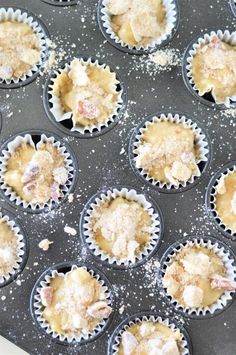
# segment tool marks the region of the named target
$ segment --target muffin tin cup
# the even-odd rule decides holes
[[[173,319],[170,319],[165,316],[161,314],[149,311],[144,311],[146,312],[141,312],[133,315],[127,318],[119,324],[113,333],[110,339],[109,339],[107,355],[118,355],[119,346],[121,341],[121,337],[123,332],[128,330],[132,325],[141,323],[144,321],[150,321],[162,324],[171,328],[173,331],[179,329],[181,336],[181,343],[182,351],[179,355],[192,355],[192,346],[190,338],[188,333],[184,327]]]
[[[90,126],[90,127],[79,128],[75,127],[72,120],[73,114],[72,112],[64,113],[61,106],[60,99],[52,93],[53,87],[53,83],[57,76],[63,72],[68,72],[70,68],[70,61],[65,63],[65,61],[60,64],[60,68],[53,71],[48,78],[45,85],[44,90],[43,98],[44,108],[50,121],[59,129],[66,134],[80,138],[87,138],[99,136],[107,132],[117,124],[120,119],[125,108],[127,103],[127,91],[124,83],[121,79],[119,75],[116,70],[112,69],[112,65],[99,62],[96,58],[81,56],[80,55],[75,58],[80,59],[83,64],[88,65],[95,66],[101,68],[109,68],[111,72],[116,73],[116,78],[119,83],[116,84],[118,94],[116,106],[113,112],[109,117],[105,123]]]
[[[111,27],[110,22],[110,16],[106,7],[109,0],[99,0],[97,8],[97,14],[98,24],[101,31],[103,35],[109,43],[119,50],[131,54],[139,55],[146,54],[153,52],[158,49],[168,44],[172,40],[176,33],[178,28],[179,22],[179,8],[177,0],[162,0],[167,10],[167,29],[160,38],[156,40],[152,43],[146,46],[141,46],[133,47],[123,42],[114,32]]]
[[[78,4],[78,0],[41,0],[41,1],[50,5],[56,6],[60,6],[62,7],[76,5]]]
[[[230,3],[231,9],[235,17],[236,17],[236,1],[234,0],[230,0]]]
[[[215,252],[223,261],[227,271],[227,275],[233,282],[236,278],[235,255],[229,248],[226,244],[211,236],[207,237],[203,236],[190,236],[179,240],[170,246],[163,255],[160,262],[159,277],[159,283],[165,298],[167,302],[174,310],[182,315],[182,316],[193,319],[204,319],[214,317],[222,312],[232,304],[236,297],[234,292],[225,291],[219,299],[213,304],[211,306],[199,308],[188,308],[181,305],[171,296],[167,292],[167,291],[162,282],[167,266],[169,266],[174,257],[182,250],[186,247],[197,245],[200,245],[209,249]]]
[[[134,172],[140,179],[160,192],[167,193],[176,193],[183,192],[190,189],[195,186],[204,175],[208,169],[211,161],[212,154],[212,150],[210,140],[207,133],[203,128],[201,124],[194,118],[190,118],[187,114],[179,113],[175,113],[161,112],[150,116],[146,119],[136,128],[131,137],[129,145],[129,159],[131,167]],[[199,175],[192,176],[187,182],[182,184],[180,182],[178,187],[170,183],[163,183],[150,176],[145,170],[141,168],[137,168],[136,163],[136,157],[138,156],[134,151],[141,143],[141,139],[143,134],[149,126],[157,122],[173,122],[178,124],[182,124],[187,127],[191,128],[194,132],[196,137],[196,143],[198,146],[201,154],[200,158],[197,162],[199,170]]]
[[[236,96],[226,98],[224,104],[217,104],[210,91],[202,96],[199,93],[199,91],[194,83],[194,80],[192,76],[192,61],[198,50],[201,46],[208,43],[213,36],[217,36],[218,38],[226,43],[236,45],[236,32],[231,33],[226,29],[223,33],[220,29],[216,31],[212,31],[208,34],[206,34],[202,37],[200,37],[196,40],[192,41],[187,48],[184,55],[183,59],[182,70],[182,74],[185,85],[191,94],[196,98],[202,103],[210,107],[219,109],[220,110],[224,110],[232,107],[236,107]]]
[[[19,208],[30,213],[35,213],[48,212],[56,207],[65,200],[69,193],[73,192],[76,183],[78,170],[75,156],[70,146],[63,141],[62,138],[53,133],[44,131],[34,130],[28,130],[30,131],[18,133],[6,141],[1,148],[0,163],[0,192],[4,199],[14,208]],[[8,160],[17,147],[23,143],[27,143],[34,147],[40,147],[41,144],[46,143],[50,143],[60,151],[63,156],[68,173],[68,179],[65,185],[60,190],[63,196],[59,198],[58,202],[51,200],[44,204],[34,204],[26,201],[16,194],[11,187],[7,186],[4,182],[4,175],[7,169]]]
[[[115,298],[113,288],[110,282],[102,272],[92,266],[84,264],[81,264],[75,261],[76,262],[66,262],[55,265],[46,270],[39,278],[35,284],[31,293],[30,306],[31,314],[36,325],[39,330],[52,340],[60,344],[69,345],[77,344],[82,345],[92,342],[104,334],[104,333],[110,325],[115,311]],[[80,267],[84,267],[102,286],[105,292],[106,298],[110,307],[112,307],[113,312],[111,314],[107,319],[103,319],[97,326],[94,331],[86,335],[70,336],[65,336],[52,331],[49,324],[43,319],[43,306],[41,302],[40,294],[40,290],[44,287],[49,286],[52,279],[59,275],[64,277],[66,273]]]
[[[26,85],[34,81],[39,74],[41,68],[42,68],[48,57],[48,50],[47,41],[50,37],[47,29],[43,22],[40,20],[33,14],[24,9],[11,6],[13,7],[0,7],[0,23],[4,21],[11,21],[24,23],[29,25],[32,29],[38,36],[40,40],[40,44],[41,58],[40,62],[38,64],[34,64],[30,70],[20,78],[8,80],[4,80],[0,78],[0,89],[11,89],[21,87]]]
[[[207,188],[205,199],[205,203],[208,214],[211,219],[220,232],[226,237],[230,238],[235,241],[236,241],[236,232],[233,232],[230,228],[225,225],[223,221],[218,214],[216,210],[215,202],[217,191],[217,186],[220,179],[223,176],[228,177],[232,172],[236,172],[236,161],[232,161],[224,166],[218,171],[215,174],[211,179]]]
[[[8,285],[16,279],[23,270],[27,262],[29,251],[29,245],[27,240],[26,235],[21,225],[16,221],[16,217],[11,213],[5,209],[1,209],[0,212],[0,219],[4,219],[3,220],[11,229],[15,235],[16,239],[17,239],[18,249],[17,259],[10,272],[2,276],[0,276],[0,288],[4,287]]]
[[[158,205],[148,196],[134,188],[127,186],[117,186],[115,187],[106,188],[93,195],[85,206],[82,212],[80,222],[80,234],[84,243],[91,254],[103,264],[114,269],[122,269],[133,268],[141,265],[151,258],[156,252],[160,245],[162,239],[164,228],[164,223],[162,213]],[[97,244],[93,236],[93,232],[91,226],[93,215],[96,210],[105,203],[116,197],[123,197],[130,201],[138,202],[148,213],[152,220],[152,227],[151,240],[141,253],[136,257],[135,262],[128,260],[120,260],[102,251],[100,247]]]

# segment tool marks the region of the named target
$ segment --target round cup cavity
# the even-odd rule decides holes
[[[154,188],[160,192],[167,193],[181,193],[190,189],[196,186],[206,173],[208,169],[211,162],[212,154],[212,148],[210,139],[206,131],[197,119],[191,117],[187,114],[179,113],[175,113],[161,112],[152,115],[146,118],[142,123],[137,126],[132,135],[129,144],[129,161],[132,169],[136,176],[141,180],[150,186]],[[185,123],[189,127],[193,129],[199,141],[199,145],[205,152],[204,156],[204,160],[199,161],[197,165],[200,171],[200,176],[195,176],[192,182],[188,181],[185,185],[181,183],[179,187],[174,187],[172,184],[169,188],[166,183],[162,183],[156,180],[150,176],[141,168],[137,168],[135,159],[138,155],[134,151],[137,147],[137,145],[142,137],[142,131],[145,130],[149,123],[156,122],[156,120],[159,122],[167,121],[168,122],[174,122],[178,124]]]
[[[217,189],[218,182],[221,176],[223,176],[227,177],[230,173],[231,172],[236,171],[236,161],[232,161],[224,166],[212,176],[212,177],[207,188],[205,198],[205,203],[208,214],[210,218],[214,223],[217,228],[225,237],[230,238],[234,241],[236,241],[236,232],[231,231],[224,223],[218,215],[216,210],[215,207],[215,196],[217,192],[216,187]]]
[[[176,320],[168,318],[164,315],[157,313],[149,311],[144,311],[130,316],[121,322],[114,331],[112,335],[109,340],[108,347],[107,355],[117,355],[122,333],[127,330],[133,325],[142,323],[144,321],[152,321],[163,324],[170,327],[173,330],[179,329],[181,334],[181,343],[183,350],[180,355],[193,355],[192,349],[192,345],[190,337],[187,331],[182,324],[178,323]]]
[[[36,282],[32,290],[30,301],[30,309],[32,317],[37,327],[37,329],[49,339],[59,344],[68,345],[84,345],[94,341],[105,333],[105,332],[109,327],[112,321],[115,311],[115,297],[113,288],[110,282],[106,276],[98,269],[93,266],[82,263],[78,263],[77,261],[70,261],[57,264],[49,268],[43,272]],[[39,298],[40,298],[39,292],[42,287],[50,283],[51,276],[54,271],[65,274],[72,270],[73,266],[80,267],[85,267],[89,273],[95,277],[106,290],[106,294],[108,294],[109,306],[111,306],[113,311],[109,317],[104,321],[104,324],[100,330],[98,331],[95,329],[94,333],[86,339],[82,338],[79,342],[74,339],[69,342],[67,339],[61,340],[59,334],[53,336],[52,331],[48,332],[39,319],[41,313],[42,305],[40,306]]]
[[[149,260],[157,251],[160,245],[163,236],[164,230],[164,221],[162,213],[160,208],[154,200],[150,198],[147,194],[132,187],[123,185],[119,186],[105,188],[94,195],[90,198],[84,207],[81,215],[80,222],[80,234],[83,242],[92,256],[100,263],[107,267],[115,269],[121,269],[134,268],[140,266]],[[101,202],[101,197],[110,193],[119,196],[118,193],[122,192],[122,190],[126,190],[129,194],[132,190],[139,196],[143,196],[148,204],[150,204],[149,210],[153,210],[152,216],[156,216],[155,221],[158,225],[159,231],[153,233],[158,239],[153,238],[153,244],[152,246],[146,255],[141,253],[139,259],[138,256],[133,264],[131,261],[119,263],[117,260],[110,260],[113,258],[108,256],[99,248],[99,254],[93,244],[89,239],[92,239],[92,234],[89,230],[89,221],[92,216],[92,212],[95,210],[93,206],[97,205],[97,201],[100,200]]]
[[[235,17],[236,17],[236,1],[234,0],[230,0],[230,3],[231,9]]]
[[[224,104],[217,104],[214,99],[211,93],[211,92],[206,93],[202,96],[198,95],[198,91],[195,87],[194,89],[194,82],[191,82],[192,78],[190,74],[190,70],[187,67],[189,64],[188,60],[193,57],[192,56],[189,52],[193,50],[194,46],[199,44],[199,40],[203,39],[203,37],[194,40],[190,43],[186,49],[183,57],[182,66],[182,75],[184,83],[186,87],[191,94],[193,96],[199,101],[209,107],[214,108],[221,110],[225,110],[227,109],[236,107],[236,102],[231,101],[230,107],[228,107]],[[225,35],[231,33],[228,31],[223,32],[219,30],[216,32],[212,31],[209,35],[210,36],[214,34],[222,38],[223,39]],[[207,44],[207,41],[204,37],[204,39]]]
[[[9,83],[4,80],[0,80],[0,89],[12,89],[21,87],[29,84],[35,80],[39,74],[41,69],[44,65],[47,60],[48,56],[48,52],[47,39],[50,39],[50,36],[46,26],[41,20],[32,13],[25,9],[19,7],[11,6],[3,6],[0,10],[5,9],[14,13],[18,12],[25,15],[24,20],[29,19],[32,26],[30,26],[33,30],[36,28],[39,30],[34,32],[39,34],[42,42],[41,47],[41,63],[34,65],[38,68],[35,70],[31,70],[27,73],[21,77],[17,79],[11,79]],[[23,22],[25,21],[18,21]],[[28,22],[25,23],[29,24]]]
[[[136,55],[142,55],[146,54],[151,53],[163,47],[169,43],[173,38],[177,32],[180,20],[178,0],[165,1],[163,2],[168,3],[173,7],[172,12],[173,10],[173,19],[172,28],[171,32],[163,36],[163,40],[155,40],[155,44],[149,45],[145,47],[131,47],[127,44],[123,44],[121,40],[120,41],[118,37],[113,31],[109,31],[106,24],[107,22],[106,18],[109,17],[106,11],[106,6],[105,4],[107,0],[99,0],[97,8],[97,19],[100,30],[107,41],[113,46],[117,49],[123,52]]]
[[[2,218],[6,219],[8,223],[7,224],[11,226],[14,230],[17,238],[19,238],[20,242],[22,245],[19,250],[20,251],[19,255],[21,260],[20,259],[17,263],[18,267],[13,269],[12,272],[7,275],[1,283],[0,281],[0,288],[4,287],[8,285],[12,282],[15,281],[20,274],[24,269],[26,265],[28,259],[29,251],[29,243],[25,232],[22,226],[19,222],[17,217],[11,212],[5,209],[1,209],[0,212],[0,218]]]
[[[117,85],[117,93],[120,93],[121,97],[121,103],[117,102],[117,112],[100,128],[94,128],[91,133],[90,128],[85,128],[83,133],[76,130],[72,130],[73,126],[72,116],[71,114],[70,118],[59,122],[56,120],[54,115],[52,111],[53,105],[50,101],[52,97],[49,86],[54,84],[52,80],[56,78],[59,72],[59,69],[65,69],[70,64],[71,60],[62,62],[57,69],[53,70],[47,79],[44,87],[43,100],[44,108],[48,117],[53,124],[61,131],[65,134],[79,138],[91,138],[103,135],[113,128],[118,122],[121,118],[126,106],[127,102],[127,90],[125,85],[120,76],[115,69],[112,68],[112,65],[103,63],[97,59],[92,57],[79,56],[75,57],[82,60],[86,63],[96,63],[100,67],[105,66],[109,68],[111,72],[116,74],[116,78],[119,82]]]
[[[220,303],[221,303],[219,307],[212,311],[209,310],[209,306],[203,310],[186,308],[186,309],[182,306],[167,293],[162,281],[165,274],[166,269],[169,264],[174,256],[184,248],[184,246],[189,245],[189,246],[194,245],[193,243],[203,245],[213,250],[214,246],[218,248],[219,253],[223,252],[228,261],[235,280],[236,275],[236,271],[235,256],[231,249],[223,242],[211,236],[187,236],[177,241],[168,247],[164,253],[160,261],[160,267],[158,271],[158,287],[160,287],[164,296],[165,300],[170,307],[178,313],[187,318],[193,319],[197,319],[201,320],[215,317],[227,309],[234,301],[236,297],[236,292],[225,292],[220,298]],[[223,301],[222,299],[226,293],[230,294]]]
[[[78,172],[77,161],[76,157],[71,147],[59,136],[55,134],[48,131],[40,130],[30,130],[22,132],[16,134],[3,143],[1,148],[0,159],[0,194],[13,208],[17,208],[29,213],[36,213],[36,214],[44,212],[46,213],[56,208],[67,199],[67,196],[74,191],[76,185]],[[8,145],[12,142],[18,137],[25,137],[26,135],[30,136],[35,146],[39,143],[44,135],[48,140],[52,139],[59,147],[63,149],[63,154],[65,157],[69,173],[69,177],[66,183],[61,191],[63,194],[63,196],[59,198],[58,202],[54,201],[50,201],[43,206],[39,206],[39,203],[33,206],[29,203],[25,206],[25,201],[20,198],[12,189],[7,187],[7,185],[4,186],[4,182],[3,178],[4,174],[5,153],[9,151]]]
[[[41,1],[46,3],[50,5],[57,6],[61,6],[61,7],[76,5],[78,4],[78,0],[41,0]]]

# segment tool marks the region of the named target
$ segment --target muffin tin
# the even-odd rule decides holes
[[[93,57],[104,63],[110,64],[119,75],[127,88],[128,105],[121,113],[117,124],[103,135],[81,139],[61,130],[49,120],[42,102],[43,89],[50,73],[40,76],[33,82],[23,88],[0,90],[0,108],[3,123],[0,138],[0,146],[20,132],[34,129],[38,131],[48,131],[58,136],[69,145],[74,152],[79,165],[78,176],[73,197],[66,197],[64,202],[48,213],[31,214],[13,205],[9,205],[3,195],[0,200],[0,206],[5,207],[20,221],[30,246],[28,262],[15,281],[0,289],[1,314],[0,321],[0,333],[7,338],[33,355],[74,355],[80,353],[84,355],[102,355],[107,353],[109,338],[119,324],[127,318],[144,311],[161,315],[183,325],[190,335],[194,355],[207,355],[213,351],[217,354],[235,355],[235,302],[217,316],[204,320],[187,319],[170,307],[161,289],[157,284],[157,273],[158,263],[168,247],[185,235],[207,236],[213,235],[226,244],[232,251],[236,251],[235,241],[223,235],[209,216],[204,201],[206,189],[212,175],[228,162],[235,160],[235,125],[233,116],[226,117],[221,110],[203,104],[186,89],[181,72],[181,66],[175,66],[169,71],[163,71],[159,74],[154,74],[148,70],[148,56],[135,56],[118,50],[105,39],[99,28],[97,21],[97,0],[77,1],[76,6],[55,6],[59,5],[73,5],[67,1],[39,1],[21,0],[20,7],[36,15],[46,25],[52,41],[57,44],[56,53],[61,47],[65,51],[63,60],[68,61],[75,56]],[[113,287],[116,300],[114,316],[103,335],[92,342],[81,346],[77,344],[63,345],[46,336],[38,327],[30,312],[30,297],[35,283],[45,270],[63,262],[86,264],[92,269],[98,268],[110,281]],[[85,204],[95,193],[108,187],[117,185],[124,186],[129,185],[153,199],[160,208],[163,214],[165,229],[161,244],[156,253],[149,260],[135,268],[118,270],[106,266],[88,251],[79,230],[80,217]],[[164,194],[153,188],[134,174],[129,163],[128,145],[133,131],[148,117],[159,112],[183,112],[189,117],[197,119],[208,134],[212,145],[212,161],[204,173],[205,178],[192,188],[177,194]],[[183,55],[191,41],[219,28],[231,31],[235,30],[236,20],[227,1],[200,0],[196,1],[179,1],[180,22],[176,36],[168,43],[168,48],[177,48]],[[54,242],[46,253],[39,249],[38,244],[44,237]],[[1,0],[1,6],[18,6],[18,0]],[[75,235],[70,235],[64,230],[67,226],[75,229]]]

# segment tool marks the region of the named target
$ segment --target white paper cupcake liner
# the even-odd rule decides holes
[[[188,247],[191,247],[197,245],[208,248],[218,255],[222,260],[227,271],[227,276],[231,281],[235,281],[236,275],[236,268],[234,265],[234,261],[231,256],[229,252],[224,245],[216,240],[206,238],[207,240],[200,238],[192,238],[175,244],[172,249],[169,255],[164,256],[164,261],[161,260],[162,270],[163,274],[162,277],[164,277],[165,271],[168,266],[172,264],[172,261],[180,251]],[[216,312],[222,311],[232,299],[234,292],[225,291],[219,299],[215,303],[210,306],[206,307],[193,308],[185,307],[182,305],[175,299],[167,293],[166,288],[162,285],[169,300],[172,305],[177,311],[181,311],[185,315],[194,317],[199,316],[205,316],[208,314],[212,315]]]
[[[9,21],[25,23],[31,27],[34,33],[36,33],[40,40],[40,44],[39,45],[41,53],[41,57],[39,63],[33,65],[31,69],[24,75],[18,78],[4,80],[0,78],[0,84],[18,84],[25,81],[33,76],[37,72],[38,72],[40,68],[45,61],[47,57],[47,39],[46,34],[42,26],[37,20],[37,19],[32,17],[32,15],[27,13],[27,11],[21,9],[9,8],[5,8],[3,6],[0,10],[0,22]]]
[[[197,53],[200,48],[205,44],[209,43],[212,37],[217,36],[219,39],[228,44],[236,46],[236,31],[231,33],[227,30],[224,31],[220,30],[215,31],[211,31],[210,34],[206,34],[202,37],[198,38],[195,43],[191,46],[191,48],[188,52],[188,57],[187,55],[185,66],[186,64],[187,73],[187,77],[191,85],[193,90],[201,97],[205,94],[207,93],[204,92],[200,92],[200,91],[196,86],[194,82],[192,71],[192,64],[193,58]],[[230,108],[231,106],[231,101],[236,102],[236,95],[229,97],[225,98],[224,104],[226,108]],[[217,105],[219,105],[223,103],[217,101],[217,99],[211,91],[211,94]]]
[[[140,324],[143,322],[150,321],[155,323],[159,323],[168,327],[172,330],[175,331],[179,329],[180,331],[180,340],[178,343],[182,351],[179,353],[182,355],[190,355],[191,351],[189,347],[188,340],[185,336],[186,335],[181,332],[181,328],[183,327],[178,328],[176,324],[172,322],[171,321],[170,319],[166,318],[165,319],[160,316],[150,315],[145,315],[137,317],[138,316],[131,320],[127,319],[127,323],[123,325],[119,331],[116,333],[119,333],[115,336],[110,348],[108,355],[118,355],[119,353],[119,349],[121,342],[121,338],[122,334],[135,324]]]
[[[222,176],[226,177],[225,178],[235,172],[236,172],[236,165],[232,165],[231,167],[226,168],[224,172],[220,173],[218,177],[215,182],[214,186],[210,187],[210,191],[208,191],[209,196],[210,200],[211,198],[210,205],[213,205],[213,207],[211,207],[211,212],[215,212],[213,216],[216,222],[222,230],[231,235],[231,237],[232,237],[236,236],[236,231],[232,231],[224,222],[217,212],[216,203],[217,187]]]
[[[170,113],[166,114],[163,113],[157,116],[153,116],[150,120],[147,120],[138,130],[135,134],[134,140],[130,147],[130,153],[132,157],[131,162],[134,167],[135,171],[145,180],[151,183],[152,185],[157,186],[162,189],[162,188],[166,189],[170,191],[172,189],[177,190],[181,188],[186,188],[188,184],[190,187],[202,174],[200,170],[197,174],[193,175],[188,181],[183,183],[179,183],[178,186],[171,183],[165,182],[161,182],[150,176],[148,172],[141,168],[137,168],[136,163],[138,155],[134,151],[142,144],[141,140],[145,131],[147,131],[148,127],[158,122],[172,122],[177,124],[181,124],[185,127],[190,128],[195,134],[195,142],[199,149],[200,157],[196,162],[198,166],[202,163],[206,164],[209,163],[210,157],[210,147],[208,139],[205,133],[199,126],[197,122],[184,115]]]
[[[61,142],[56,140],[53,136],[49,137],[43,133],[41,134],[41,138],[39,142],[35,144],[32,138],[33,134],[26,133],[25,135],[20,135],[16,136],[13,140],[8,143],[6,147],[2,152],[0,158],[0,188],[8,199],[13,202],[18,206],[22,205],[25,209],[29,208],[33,211],[45,209],[51,209],[55,201],[51,200],[44,204],[34,203],[28,202],[24,200],[10,187],[4,182],[4,175],[7,170],[8,160],[18,147],[23,143],[31,145],[34,148],[39,148],[42,144],[49,143],[58,149],[64,158],[65,166],[68,172],[68,179],[66,183],[60,190],[63,196],[67,194],[71,187],[73,178],[75,173],[74,168],[73,162],[71,157],[65,146],[61,144]],[[61,201],[63,197],[59,197],[59,201]]]
[[[4,275],[0,275],[0,287],[6,283],[19,272],[22,266],[24,260],[23,259],[25,255],[25,247],[24,238],[22,234],[20,229],[11,218],[7,215],[0,212],[0,219],[2,219],[10,228],[16,237],[18,249],[17,257],[15,261],[14,265],[12,265],[12,270],[8,273]]]
[[[56,277],[59,276],[65,277],[66,273],[65,274],[57,271],[58,270],[51,270],[40,283],[39,287],[36,288],[36,293],[33,299],[33,311],[36,317],[38,323],[41,328],[49,335],[54,339],[58,339],[62,342],[66,342],[69,344],[73,342],[79,343],[83,341],[83,342],[90,341],[90,339],[98,336],[98,334],[102,332],[106,326],[109,318],[103,319],[96,327],[93,331],[86,334],[76,334],[73,336],[60,334],[52,330],[49,323],[43,318],[43,311],[44,307],[42,304],[40,294],[41,289],[50,285],[51,280]],[[91,276],[93,276],[99,283],[102,287],[105,294],[106,300],[111,307],[112,301],[111,302],[112,297],[111,292],[102,277],[92,269],[88,269],[87,267],[83,266],[85,270],[89,272]],[[71,265],[71,271],[77,269],[78,269],[78,265]]]
[[[136,190],[125,188],[117,188],[109,189],[105,192],[101,192],[89,205],[85,207],[84,215],[81,219],[82,226],[82,234],[87,245],[94,255],[100,258],[101,260],[107,262],[110,266],[115,265],[127,267],[134,266],[147,259],[153,251],[158,246],[161,239],[163,228],[162,222],[162,218],[160,215],[160,211],[155,210],[155,206],[151,205],[153,204],[147,200],[144,194],[139,194]],[[97,209],[113,199],[118,197],[122,197],[130,201],[134,201],[139,203],[150,216],[152,221],[150,241],[148,243],[139,255],[137,255],[134,262],[128,259],[126,260],[120,259],[103,252],[99,245],[96,242],[93,235],[92,224],[93,216]]]
[[[177,26],[178,18],[178,11],[177,4],[176,0],[163,0],[163,3],[166,10],[166,26],[165,30],[162,35],[151,43],[145,46],[141,45],[133,46],[135,47],[129,45],[121,40],[118,36],[113,30],[111,26],[111,15],[108,10],[107,5],[108,7],[109,0],[101,0],[101,18],[102,24],[106,33],[115,43],[119,45],[123,48],[127,48],[131,50],[135,49],[136,50],[148,51],[153,50],[157,47],[161,45],[168,40],[168,39],[172,34]]]
[[[115,105],[114,109],[110,116],[108,117],[106,122],[84,127],[77,127],[73,121],[73,112],[64,112],[61,103],[60,98],[53,94],[54,83],[58,76],[59,75],[64,72],[69,72],[70,68],[70,63],[66,63],[64,67],[54,71],[54,76],[52,77],[48,86],[48,94],[52,97],[48,100],[51,105],[50,110],[56,122],[60,122],[68,119],[72,120],[73,124],[71,131],[76,131],[84,135],[87,132],[92,133],[95,131],[101,132],[103,128],[107,127],[114,122],[115,118],[118,116],[119,112],[123,105],[123,100],[122,96],[123,92],[123,89],[120,90],[117,97],[117,101]],[[110,69],[108,65],[104,64],[99,64],[98,60],[93,61],[92,58],[87,59],[79,58],[82,64],[86,66],[96,67],[104,69],[106,68]],[[121,84],[116,77],[117,81],[116,85]]]

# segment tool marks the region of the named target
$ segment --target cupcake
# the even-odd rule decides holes
[[[235,69],[236,53],[235,39],[236,31],[231,34],[228,31],[220,31],[216,32],[212,32],[201,38],[187,50],[187,78],[191,85],[191,90],[194,90],[198,95],[204,99],[215,103],[221,107],[230,107],[231,104],[236,101],[236,73]]]
[[[112,310],[111,303],[111,295],[106,283],[100,278],[99,274],[82,266],[73,265],[71,268],[64,268],[64,270],[70,269],[70,271],[58,271],[54,269],[41,279],[40,285],[37,283],[33,292],[33,312],[36,317],[38,323],[52,338],[69,343],[73,341],[82,342],[91,340],[104,330],[104,328],[111,317]]]
[[[127,354],[138,355],[148,355],[163,354],[179,355],[190,354],[190,346],[188,337],[186,331],[181,327],[167,319],[163,319],[159,316],[150,315],[146,313],[135,315],[124,321],[115,331],[112,337],[108,354],[111,355],[123,355]]]
[[[192,182],[201,175],[200,167],[202,162],[208,161],[207,155],[209,151],[207,146],[206,137],[200,129],[184,116],[174,115],[168,114],[168,117],[163,114],[159,117],[155,116],[146,121],[136,132],[130,147],[133,151],[134,156],[131,162],[137,172],[144,178],[156,185],[170,189],[177,189]]]
[[[185,242],[184,244],[179,243],[179,247],[175,246],[172,253],[165,264],[162,281],[165,291],[172,301],[177,304],[177,308],[184,309],[186,313],[190,313],[205,314],[207,311],[213,314],[216,309],[222,309],[226,304],[226,300],[231,298],[230,294],[236,290],[235,273],[235,267],[231,266],[234,261],[229,259],[228,252],[223,249],[218,243],[206,242],[202,240],[193,239]]]
[[[48,100],[51,106],[49,110],[57,122],[68,120],[72,120],[72,126],[71,130],[83,133],[87,130],[91,133],[95,130],[101,130],[101,128],[106,126],[113,121],[119,110],[122,105],[122,89],[115,73],[111,71],[109,67],[104,65],[99,65],[97,61],[93,62],[90,60],[86,61],[76,58],[69,65],[67,64],[64,69],[59,70],[51,81],[48,88],[48,94],[52,97]]]
[[[34,141],[38,136],[27,134],[24,136],[18,136],[7,145],[7,150],[3,150],[0,166],[1,189],[4,190],[4,194],[10,197],[10,201],[16,201],[17,205],[23,204],[25,208],[30,207],[34,209],[52,205],[52,203],[58,203],[71,186],[74,172],[73,163],[65,147],[61,146],[60,143],[55,141],[53,137],[48,138],[46,135],[42,134],[39,141]]]
[[[0,286],[5,285],[13,277],[17,275],[20,271],[20,269],[23,263],[23,258],[25,255],[25,250],[24,237],[20,233],[20,229],[15,224],[15,222],[11,221],[7,215],[0,214]]]
[[[101,30],[107,39],[115,46],[120,49],[128,52],[137,54],[146,51],[154,50],[156,46],[162,45],[170,40],[173,36],[176,30],[178,23],[178,11],[176,2],[172,0],[146,0],[142,2],[142,8],[138,0],[127,0],[123,1],[115,0],[100,0],[98,11],[98,19]]]
[[[8,8],[0,8],[0,45],[1,49],[0,64],[0,83],[3,85],[9,85],[13,88],[12,84],[26,83],[34,78],[39,69],[46,57],[46,42],[47,32],[44,28],[44,25],[39,22],[39,20],[32,15],[19,9],[15,10],[7,7]]]
[[[143,194],[139,194],[134,190],[122,189],[117,189],[109,190],[104,193],[100,193],[92,197],[85,209],[81,218],[81,232],[87,244],[94,254],[104,260],[108,261],[108,265],[133,266],[150,256],[150,255],[159,243],[162,231],[162,220],[158,210],[153,210],[154,207]]]
[[[127,45],[133,47],[150,45],[162,36],[165,31],[166,25],[166,9],[162,0],[152,0],[154,1],[144,0],[141,8],[138,0],[127,0],[123,1],[115,0],[109,0],[107,7],[109,13],[111,17],[111,27],[114,32],[119,38],[123,42]]]

